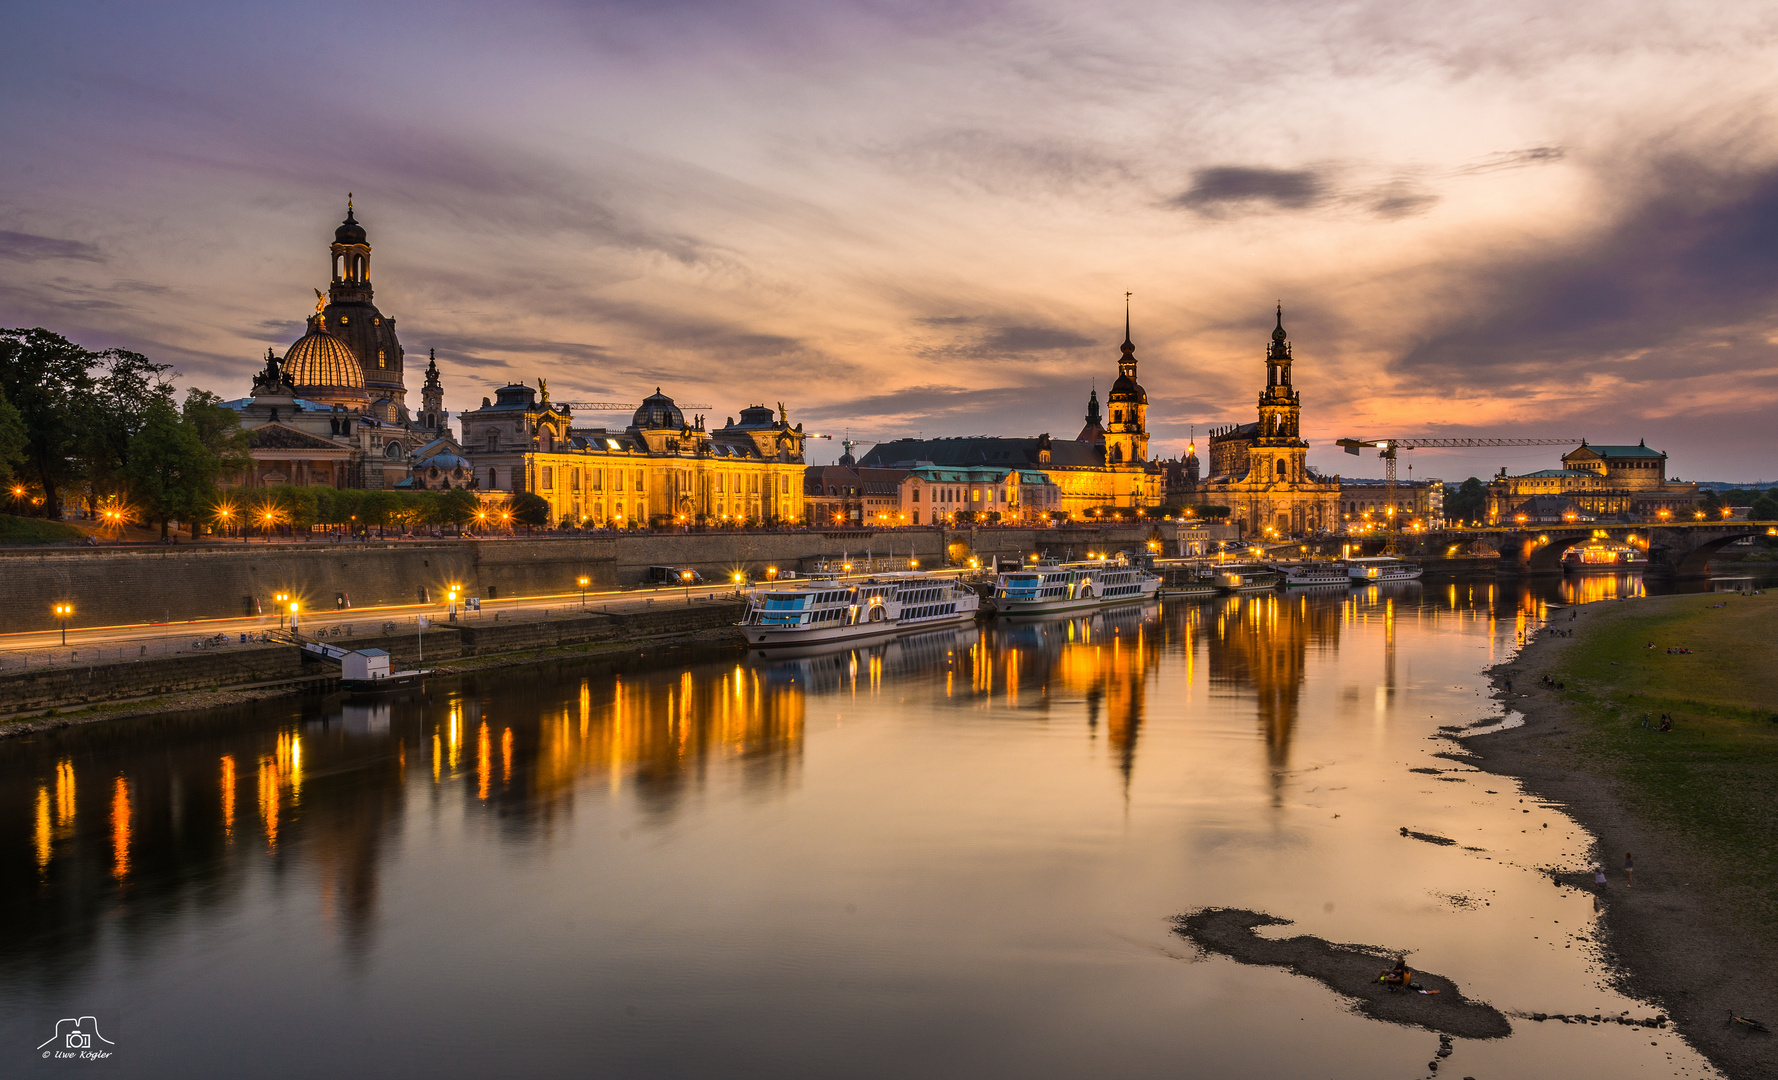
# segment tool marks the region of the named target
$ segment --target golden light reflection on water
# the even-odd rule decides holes
[[[129,876],[131,864],[132,812],[129,781],[121,775],[114,780],[111,814],[112,821],[113,877],[120,882]]]
[[[70,827],[74,824],[76,807],[75,798],[75,778],[72,760],[64,758],[57,764],[55,777],[56,787],[56,815],[57,825],[61,827]]]
[[[39,785],[37,791],[35,822],[33,838],[38,867],[40,871],[47,867],[52,855],[53,847],[53,838],[51,812],[51,798],[47,786]]]
[[[477,780],[477,797],[482,800],[487,800],[489,792],[490,745],[488,725],[484,722],[478,728],[476,776]]]
[[[221,815],[225,839],[232,839],[235,813],[236,783],[236,769],[235,760],[232,755],[221,755],[220,766],[220,779]]]
[[[257,801],[263,829],[269,847],[275,849],[278,841],[279,817],[281,796],[277,762],[272,755],[262,755],[258,762],[257,785]]]

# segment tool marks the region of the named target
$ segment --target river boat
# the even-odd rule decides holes
[[[1355,558],[1348,560],[1349,577],[1355,583],[1374,584],[1414,580],[1422,577],[1423,569],[1420,565],[1389,556]]]
[[[825,574],[789,585],[755,589],[746,618],[739,624],[752,648],[806,646],[881,638],[913,630],[974,621],[981,602],[976,593],[953,577],[911,572],[879,575],[850,582]]]
[[[1154,597],[1161,584],[1161,578],[1137,566],[1115,561],[1095,560],[1069,563],[1043,562],[997,575],[993,595],[997,614],[1010,616],[1045,615],[1090,609],[1111,604],[1134,603]]]
[[[1154,568],[1162,580],[1156,594],[1160,599],[1192,599],[1207,598],[1216,595],[1218,590],[1214,575],[1206,572],[1200,564],[1192,562],[1164,563],[1157,562]]]
[[[1351,582],[1350,573],[1345,563],[1298,564],[1280,567],[1283,574],[1282,584],[1286,589],[1320,587],[1348,587]]]
[[[1216,587],[1223,593],[1251,593],[1276,590],[1284,576],[1275,568],[1261,564],[1236,564],[1217,568]]]

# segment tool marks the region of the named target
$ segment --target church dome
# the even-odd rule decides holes
[[[668,396],[664,395],[657,386],[656,392],[645,399],[633,415],[631,426],[639,430],[653,430],[682,429],[686,426],[683,413]]]
[[[1108,404],[1134,404],[1147,405],[1147,394],[1134,377],[1128,374],[1120,374],[1119,378],[1114,382],[1107,399]]]
[[[291,346],[284,359],[283,370],[288,380],[300,389],[310,387],[332,387],[362,390],[365,386],[363,371],[355,355],[344,342],[311,323],[311,331]]]
[[[367,243],[367,235],[363,226],[356,222],[353,210],[349,204],[347,217],[336,230],[335,243],[361,245]]]

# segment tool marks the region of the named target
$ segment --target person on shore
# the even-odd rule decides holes
[[[1409,988],[1411,982],[1412,972],[1405,964],[1405,957],[1398,957],[1393,966],[1382,974],[1379,979],[1388,990],[1392,991]]]
[[[1626,851],[1625,862],[1625,867],[1626,883],[1627,887],[1633,887],[1633,877],[1634,867],[1633,854]]]
[[[1607,881],[1606,877],[1602,864],[1596,864],[1594,868],[1595,874],[1595,883],[1597,888],[1601,890],[1605,888]]]
[[[1662,720],[1659,726],[1659,731],[1664,733],[1672,730],[1673,726],[1671,718],[1667,714],[1663,714]]]

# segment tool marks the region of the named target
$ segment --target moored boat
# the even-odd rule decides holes
[[[885,637],[913,630],[973,621],[981,602],[976,593],[953,577],[913,572],[877,575],[850,583],[831,575],[818,575],[807,580],[755,590],[747,616],[739,625],[753,648],[804,646]]]
[[[1138,567],[1121,561],[1096,560],[1063,564],[1046,561],[997,575],[994,590],[996,613],[1009,616],[1047,614],[1088,609],[1106,605],[1137,602],[1154,596],[1161,584],[1161,578]]]
[[[1196,562],[1177,562],[1163,563],[1157,562],[1155,569],[1161,580],[1156,595],[1163,599],[1188,599],[1215,596],[1218,590],[1214,575]]]
[[[1366,584],[1375,584],[1419,579],[1424,571],[1420,565],[1406,562],[1391,556],[1355,558],[1348,560],[1348,571],[1351,581]]]
[[[1351,581],[1349,569],[1342,563],[1320,563],[1316,564],[1298,564],[1280,567],[1283,574],[1282,584],[1286,588],[1325,587],[1348,587]]]
[[[1277,569],[1260,564],[1236,564],[1221,567],[1217,569],[1216,584],[1219,590],[1226,593],[1246,593],[1268,591],[1277,588],[1283,576]]]

